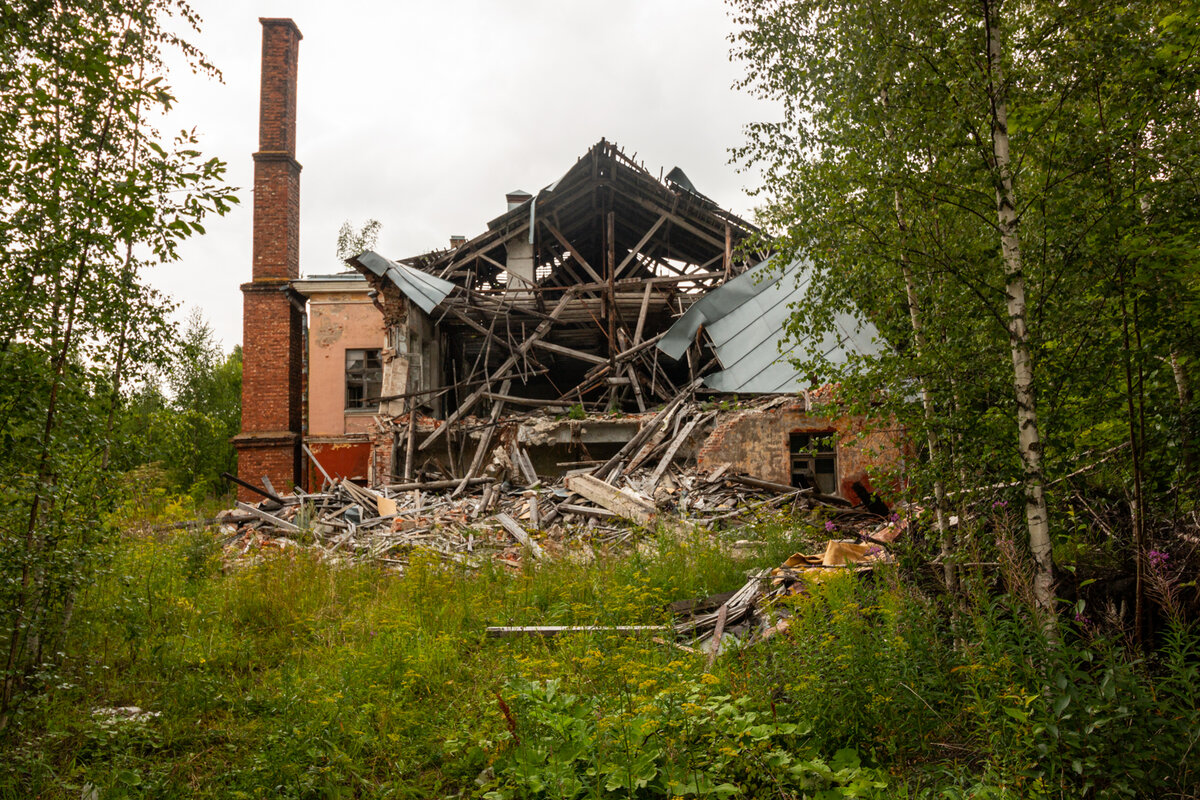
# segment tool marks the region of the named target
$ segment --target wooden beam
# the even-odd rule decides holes
[[[565,488],[621,516],[647,526],[653,524],[657,514],[655,507],[650,503],[627,492],[617,489],[599,478],[585,473],[568,477],[565,481]]]
[[[534,557],[539,560],[544,558],[544,551],[514,519],[501,511],[494,516],[507,531],[525,547],[530,550]]]
[[[392,491],[411,491],[415,490],[430,491],[457,487],[461,482],[460,478],[448,480],[408,482],[388,485],[386,488]],[[467,484],[473,486],[492,483],[494,479],[486,477],[468,479]]]
[[[702,420],[707,420],[708,414],[701,417],[694,417],[687,423],[668,447],[657,466],[641,489],[646,492],[652,492],[678,451]]]
[[[660,425],[666,417],[674,412],[702,382],[695,379],[685,390],[680,392],[644,427],[636,434],[615,454],[601,466],[592,471],[592,475],[599,477],[605,477],[620,461],[628,459],[630,455],[643,445],[654,433],[655,426]]]
[[[451,261],[440,273],[440,277],[444,278],[456,269],[469,263],[476,258],[480,248],[485,246],[489,249],[498,246],[519,235],[528,231],[530,224],[526,221],[514,229],[504,233],[498,234],[496,240],[491,242],[481,242],[477,244],[473,242],[464,243],[459,249],[470,250],[470,253]]]
[[[277,495],[262,488],[257,487],[227,472],[222,472],[221,477],[231,481],[242,487],[263,497],[271,500],[281,505],[285,505],[285,501]]]
[[[706,666],[706,672],[710,672],[720,649],[721,642],[725,629],[728,616],[729,607],[727,603],[719,608],[713,635],[710,646],[710,650]]]
[[[257,517],[283,530],[293,533],[300,533],[301,529],[292,523],[261,510],[251,505],[238,501],[236,505],[240,509]]]
[[[540,339],[533,342],[535,347],[579,360],[595,364],[609,364],[608,359],[592,354],[570,348]]]
[[[468,481],[475,476],[489,452],[490,442],[494,435],[497,423],[505,405],[504,401],[500,400],[493,403],[488,423],[482,433],[470,466],[460,483],[451,496],[456,497],[462,493],[468,485]],[[506,394],[511,384],[511,379],[505,379],[501,386],[501,394]]]
[[[545,226],[558,241],[586,271],[592,279],[603,286],[607,286],[607,282],[593,269],[587,261],[571,243],[560,233],[556,227],[544,218],[540,220],[541,224]]]
[[[446,419],[445,423],[434,430],[419,445],[419,450],[425,450],[446,432],[449,425],[466,415],[491,388],[491,384],[507,375],[518,361],[539,338],[544,335],[575,298],[575,291],[573,287],[565,292],[549,315],[525,341],[519,345],[493,373],[483,381],[483,385],[477,389]],[[508,393],[502,389],[501,394]]]
[[[506,394],[501,394],[493,392],[489,392],[484,395],[487,399],[495,401],[503,401],[509,404],[516,405],[534,407],[557,407],[566,408],[573,404],[563,400],[553,400],[534,398],[527,398]]]
[[[663,214],[658,219],[635,246],[627,255],[615,269],[617,278],[636,257],[641,250],[658,230],[668,219],[667,215]]]
[[[635,330],[633,340],[633,344],[639,344],[643,333],[648,311],[650,297],[653,291],[654,285],[651,283],[647,283],[644,290],[643,297]]]
[[[486,637],[495,638],[516,636],[535,635],[547,637],[571,633],[622,633],[657,632],[669,630],[669,626],[655,625],[633,625],[629,626],[509,626],[505,627],[495,626],[486,628]]]
[[[561,513],[593,517],[601,519],[620,519],[619,515],[613,512],[603,509],[577,505],[567,503],[563,503],[557,506],[557,510]]]
[[[721,250],[721,256],[723,257],[725,244],[723,239],[719,239],[714,235],[703,230],[679,216],[651,201],[634,195],[632,199],[637,203],[650,210],[664,215],[674,224],[683,229],[712,244]]]

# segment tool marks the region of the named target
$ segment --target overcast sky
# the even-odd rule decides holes
[[[178,102],[170,120],[175,128],[196,126],[204,153],[225,159],[242,203],[226,217],[207,221],[208,234],[184,244],[182,261],[156,268],[151,281],[188,307],[199,307],[227,348],[241,341],[241,283],[250,279],[252,152],[257,149],[261,32],[258,17],[292,17],[300,29],[297,158],[301,165],[301,272],[308,275],[339,271],[334,248],[341,223],[383,222],[377,250],[400,258],[447,245],[452,233],[473,237],[504,209],[504,194],[515,189],[533,191],[555,180],[602,137],[618,144],[655,174],[679,165],[699,190],[738,214],[750,216],[753,202],[744,191],[757,179],[728,164],[728,149],[740,143],[744,124],[770,116],[771,108],[731,88],[740,68],[728,60],[731,21],[721,0],[441,0],[426,2],[193,0],[204,27],[193,39],[223,73],[224,84],[176,69],[170,77]]]

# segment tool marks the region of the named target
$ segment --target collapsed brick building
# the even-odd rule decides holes
[[[695,459],[710,466],[723,465],[775,482],[865,502],[870,492],[869,465],[897,457],[897,438],[817,404],[791,363],[782,325],[803,289],[804,264],[772,265],[759,230],[699,192],[679,168],[657,177],[603,139],[557,179],[534,193],[509,192],[504,210],[473,238],[453,237],[448,248],[394,261],[370,251],[349,260],[354,272],[299,278],[299,165],[295,159],[296,61],[300,32],[290,20],[264,19],[260,147],[255,158],[253,281],[245,285],[243,431],[236,439],[241,479],[284,487],[319,485],[324,478],[345,477],[374,484],[435,482],[464,488],[486,471],[520,468],[507,461],[517,442],[538,475],[615,458],[661,406],[683,397],[708,399],[714,409],[675,426],[668,458]],[[847,318],[824,347],[829,353],[871,347],[871,327]],[[746,398],[766,395],[776,399],[746,405]]]

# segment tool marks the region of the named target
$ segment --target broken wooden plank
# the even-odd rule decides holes
[[[552,636],[569,633],[624,633],[657,632],[669,630],[668,626],[657,625],[597,626],[501,626],[485,628],[487,637],[494,638],[529,635]]]
[[[726,477],[726,480],[756,488],[764,489],[781,493],[790,493],[796,491],[797,487],[744,474],[733,474]]]
[[[302,444],[302,449],[324,477],[326,482],[330,484],[334,483],[334,481],[327,471],[323,467],[307,444]]]
[[[596,364],[608,364],[608,359],[589,353],[542,340],[538,340],[534,343],[534,347],[578,360]]]
[[[510,458],[513,463],[514,467],[523,478],[527,486],[532,486],[541,482],[531,463],[518,445],[514,443],[510,450]]]
[[[729,606],[727,602],[719,608],[706,666],[706,672],[710,672],[717,656],[720,650],[721,641],[725,628],[729,610]]]
[[[537,492],[533,491],[528,494],[528,504],[530,525],[535,529],[540,529],[541,525],[540,520],[540,515],[539,500]]]
[[[657,510],[653,504],[630,493],[622,491],[595,476],[587,474],[581,474],[568,477],[565,482],[566,490],[574,492],[591,501],[621,516],[635,521],[643,525],[652,525],[656,517]]]
[[[609,473],[619,462],[627,460],[631,454],[637,451],[654,433],[658,425],[680,405],[685,401],[688,395],[702,384],[702,379],[696,379],[665,406],[651,421],[636,434],[615,454],[601,466],[594,470],[592,474],[601,479],[607,477]]]
[[[410,482],[389,485],[385,488],[394,491],[402,491],[421,490],[430,491],[457,487],[461,483],[461,479],[452,479],[448,480]],[[493,482],[494,478],[486,477],[470,478],[467,483],[468,486],[475,486]]]
[[[558,241],[573,257],[592,279],[604,286],[607,285],[606,281],[596,272],[582,255],[563,235],[556,227],[544,218],[539,220],[551,233]]]
[[[620,515],[604,509],[577,505],[567,503],[563,503],[556,506],[559,513],[593,517],[600,519],[619,519]]]
[[[494,402],[489,417],[489,423],[484,429],[477,446],[470,465],[460,484],[456,487],[451,496],[456,497],[462,494],[468,485],[468,481],[476,476],[482,465],[484,460],[490,453],[491,441],[496,431],[497,423],[502,413],[505,403],[503,400]],[[505,379],[501,386],[501,394],[507,393],[511,385],[511,379]]]
[[[685,443],[702,419],[707,419],[707,414],[703,417],[694,417],[685,424],[683,428],[668,447],[653,472],[642,487],[643,491],[649,493],[653,492],[663,474],[674,458],[681,446]]]
[[[507,531],[517,539],[520,543],[531,551],[535,558],[540,559],[544,558],[544,551],[514,519],[506,513],[500,512],[495,515],[496,518]]]
[[[269,513],[249,504],[237,501],[236,505],[240,509],[257,517],[283,530],[293,533],[300,533],[301,529],[292,523],[275,516]]]

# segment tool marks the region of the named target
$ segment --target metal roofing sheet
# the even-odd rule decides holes
[[[670,328],[658,345],[660,350],[675,359],[680,359],[700,328],[704,327],[723,370],[705,377],[705,385],[719,391],[749,393],[792,393],[808,387],[789,360],[812,347],[812,340],[789,340],[784,329],[795,304],[803,301],[809,282],[808,262],[797,259],[782,270],[772,270],[769,259],[702,297]],[[844,313],[834,319],[836,331],[826,335],[816,344],[819,351],[833,363],[843,363],[852,352],[875,353],[877,333],[873,325]]]
[[[455,288],[455,284],[406,265],[392,261],[371,250],[347,260],[351,263],[361,267],[380,277],[387,277],[408,298],[427,314],[431,314],[436,307]]]

